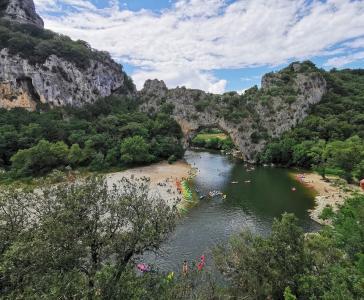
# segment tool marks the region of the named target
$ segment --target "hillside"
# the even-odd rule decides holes
[[[10,20],[17,23],[24,24],[30,24],[37,27],[41,28],[45,27],[43,21],[37,13],[36,14],[35,7],[33,1],[29,1],[23,0],[22,1],[16,0],[0,0],[0,17],[6,19]]]
[[[78,106],[93,102],[100,97],[106,97],[113,93],[127,95],[135,94],[135,87],[131,80],[123,71],[121,66],[111,59],[108,53],[94,50],[85,41],[73,41],[68,37],[43,29],[43,21],[39,24],[39,16],[35,13],[34,4],[31,0],[18,1],[12,0],[1,4],[0,25],[0,107],[7,108],[22,107],[34,111],[39,104],[46,104],[52,107],[69,105]]]
[[[308,61],[301,63],[293,63],[279,72],[266,74],[262,79],[262,87],[259,89],[255,86],[246,91],[242,96],[233,91],[222,95],[209,94],[199,90],[195,90],[183,88],[167,89],[163,81],[153,80],[147,81],[139,94],[142,103],[142,110],[151,113],[167,109],[180,125],[185,136],[185,144],[189,143],[198,130],[205,128],[218,128],[226,132],[231,138],[235,145],[241,153],[241,157],[248,161],[254,162],[258,153],[262,150],[270,138],[279,136],[299,123],[306,117],[310,106],[319,102],[326,91],[326,83],[322,71]]]
[[[364,179],[364,70],[344,70],[340,71],[334,70],[322,73],[327,83],[327,90],[321,102],[311,107],[307,118],[292,130],[287,132],[279,139],[272,140],[267,147],[260,155],[260,162],[265,163],[273,163],[288,166],[298,166],[304,168],[313,168],[319,171],[322,175],[329,174],[340,175],[349,181]]]
[[[8,171],[0,174],[0,180],[11,181],[15,179],[30,179],[48,174],[53,171],[53,175],[60,177],[64,176],[64,171],[75,169],[98,171],[117,169],[155,162],[167,159],[171,162],[183,156],[183,149],[180,142],[181,132],[177,123],[167,115],[162,113],[152,116],[138,112],[136,102],[125,97],[114,96],[98,100],[92,104],[87,104],[80,108],[69,107],[59,108],[41,112],[32,112],[21,109],[6,110],[0,108],[0,168]]]
[[[24,108],[31,111],[52,107],[81,107],[112,95],[127,96],[139,105],[137,109],[154,118],[160,113],[167,114],[177,122],[182,129],[184,146],[187,147],[201,129],[216,128],[227,134],[238,151],[240,157],[250,162],[273,163],[289,166],[294,165],[306,168],[313,167],[322,171],[341,175],[350,180],[362,176],[362,172],[363,106],[363,74],[361,70],[352,71],[348,70],[327,72],[318,68],[310,61],[292,63],[281,71],[264,75],[260,89],[256,86],[249,89],[242,95],[232,92],[221,95],[206,93],[200,90],[187,89],[183,87],[168,89],[162,80],[147,80],[142,90],[137,92],[132,81],[117,63],[113,61],[108,53],[93,50],[85,41],[74,41],[68,37],[44,29],[40,24],[32,0],[20,1],[12,0],[1,3],[0,34],[0,108]],[[350,151],[357,151],[356,160],[349,165],[346,160],[338,164],[336,148],[345,148],[347,144],[351,144],[349,157],[353,156]],[[12,146],[13,150],[6,154],[2,153],[2,160],[7,168],[10,163],[10,158],[17,150],[27,149],[23,146]],[[72,143],[62,138],[70,148]],[[333,142],[342,141],[345,145]]]

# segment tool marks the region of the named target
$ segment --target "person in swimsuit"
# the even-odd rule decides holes
[[[188,265],[186,260],[184,260],[183,265],[183,274],[186,275],[187,275],[188,271]]]

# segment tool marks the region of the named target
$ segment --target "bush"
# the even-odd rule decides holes
[[[51,143],[45,140],[41,140],[37,145],[31,148],[23,150],[19,150],[11,159],[12,163],[12,171],[15,177],[32,176],[43,175],[49,172],[54,168],[60,167],[68,165],[68,161],[67,159],[69,151],[68,146],[63,142]]]
[[[171,155],[168,159],[168,163],[171,164],[177,160],[176,156],[175,155]]]
[[[121,159],[124,163],[129,164],[134,164],[147,163],[151,162],[155,158],[149,152],[150,149],[148,144],[146,142],[143,137],[139,136],[133,136],[135,137],[130,137],[123,140],[120,146]]]

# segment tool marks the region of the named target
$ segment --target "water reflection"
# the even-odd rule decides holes
[[[200,195],[205,195],[212,190],[219,190],[227,195],[226,200],[220,197],[200,200],[199,204],[190,211],[179,223],[175,231],[167,242],[162,246],[160,251],[157,255],[148,253],[142,259],[149,263],[153,263],[163,270],[179,270],[184,259],[195,262],[201,254],[207,255],[207,260],[211,260],[210,251],[218,243],[226,242],[229,236],[242,230],[249,230],[257,234],[264,235],[269,234],[273,220],[285,212],[290,212],[296,215],[305,231],[316,231],[319,225],[310,219],[307,210],[314,206],[312,193],[306,188],[297,184],[289,175],[288,170],[273,168],[257,168],[249,172],[242,163],[216,153],[207,152],[187,151],[184,158],[193,166],[200,170],[194,180],[194,184]],[[291,191],[292,186],[296,187],[296,192]]]

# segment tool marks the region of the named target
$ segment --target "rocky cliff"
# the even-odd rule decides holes
[[[43,29],[43,22],[35,12],[34,5],[31,0],[10,0],[1,3],[0,33],[5,32],[2,36],[4,40],[0,46],[0,108],[10,108],[19,107],[34,110],[38,103],[45,103],[51,106],[62,106],[67,105],[80,106],[85,103],[94,102],[97,98],[108,96],[113,93],[117,93],[130,95],[135,93],[135,87],[131,80],[122,70],[122,66],[113,61],[108,54],[94,50],[84,42],[72,40]]]
[[[168,107],[184,132],[186,145],[199,129],[209,127],[218,127],[228,133],[244,159],[253,162],[257,154],[266,144],[270,138],[279,136],[303,120],[307,115],[310,106],[319,102],[326,91],[326,83],[319,70],[308,62],[302,64],[295,63],[280,72],[267,74],[262,79],[262,87],[259,91],[256,87],[249,90],[242,96],[235,93],[229,93],[222,95],[216,95],[208,94],[202,91],[183,88],[167,89],[164,82],[156,80],[148,80],[138,95],[143,101],[142,110],[152,113]]]
[[[43,21],[37,13],[36,14],[34,3],[32,0],[0,0],[0,16],[11,21],[12,21],[24,24],[31,24],[38,27],[43,28],[44,26]]]
[[[22,107],[33,111],[39,102],[55,106],[73,105],[78,106],[95,101],[98,97],[104,97],[116,93],[136,96],[135,85],[122,70],[121,66],[113,61],[108,54],[94,50],[85,42],[72,40],[43,29],[43,22],[36,13],[32,0],[0,0],[0,35],[5,32],[2,37],[3,42],[0,46],[0,107],[7,108]],[[267,74],[263,77],[261,90],[254,86],[242,95],[233,92],[220,95],[209,94],[202,91],[183,88],[168,89],[162,81],[148,80],[141,91],[137,95],[141,102],[141,110],[153,113],[161,110],[170,112],[180,125],[184,133],[186,146],[199,129],[206,127],[218,127],[228,133],[236,146],[241,152],[241,156],[247,160],[254,161],[256,155],[265,145],[269,139],[277,137],[303,120],[307,115],[310,106],[320,101],[326,90],[326,83],[321,72],[310,62],[294,63],[280,72]]]
[[[120,65],[111,60],[106,60],[102,62],[91,60],[88,68],[84,70],[69,62],[54,55],[49,56],[44,63],[34,65],[23,59],[17,55],[9,55],[8,50],[4,49],[0,51],[0,107],[6,108],[21,107],[29,109],[34,109],[37,103],[46,103],[52,106],[60,106],[69,105],[80,106],[84,103],[89,103],[94,101],[98,98],[107,96],[119,92],[128,94],[134,92],[135,87],[129,83],[129,78],[122,70]]]

